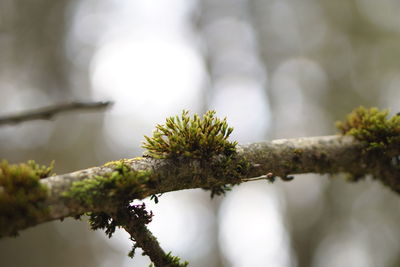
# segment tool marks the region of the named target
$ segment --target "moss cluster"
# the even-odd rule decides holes
[[[363,152],[362,159],[364,167],[356,173],[347,174],[350,181],[356,181],[362,178],[367,174],[371,174],[373,178],[378,179],[395,191],[400,193],[400,158],[398,148],[400,145],[400,116],[396,115],[389,118],[389,114],[388,110],[380,110],[376,108],[367,109],[363,107],[359,107],[347,116],[346,121],[337,123],[338,129],[345,135],[352,135],[358,140],[365,143],[366,147]]]
[[[230,189],[233,184],[239,183],[241,179],[234,179],[241,176],[245,171],[248,166],[248,162],[237,156],[236,148],[237,142],[231,142],[228,139],[234,128],[228,126],[226,118],[222,119],[215,117],[215,111],[209,111],[201,118],[196,114],[192,117],[188,116],[188,111],[183,111],[180,116],[171,117],[166,119],[165,125],[157,125],[152,137],[145,136],[146,141],[144,143],[143,148],[147,149],[146,155],[156,158],[179,160],[198,160],[202,169],[208,169],[215,177],[207,177],[206,184],[210,185],[203,188],[211,191],[211,196],[223,194]],[[226,185],[223,183],[219,183],[219,177],[231,177],[232,185]]]
[[[376,108],[372,108],[368,109],[361,106],[357,108],[349,114],[344,122],[337,122],[336,125],[343,135],[353,135],[357,140],[367,142],[368,144],[368,149],[384,149],[387,145],[400,142],[400,116],[396,115],[388,119],[389,110],[380,110]]]
[[[173,256],[170,251],[166,256],[168,260],[169,261],[171,266],[175,266],[184,267],[188,266],[190,264],[186,261],[185,261],[182,263],[179,262],[181,261],[180,257],[176,256]],[[149,267],[154,265],[151,264]]]
[[[228,156],[235,152],[236,142],[231,142],[227,140],[229,136],[232,132],[233,128],[229,127],[225,118],[221,120],[215,117],[215,111],[209,111],[201,118],[196,114],[192,117],[188,116],[188,111],[183,111],[181,116],[167,118],[165,125],[157,125],[152,137],[145,136],[146,140],[143,145],[143,148],[147,149],[147,154],[152,157],[157,158],[177,158],[181,156],[200,159],[206,157],[210,157],[221,154]]]
[[[29,161],[26,163],[14,164],[10,164],[6,161],[2,161],[0,164],[0,228],[2,233],[9,233],[13,235],[17,234],[17,229],[31,221],[33,223],[41,216],[47,212],[47,210],[43,205],[43,200],[45,200],[47,195],[47,188],[40,183],[40,179],[50,176],[53,167],[40,166],[33,161]]]
[[[114,171],[104,176],[96,176],[90,179],[86,179],[82,181],[77,181],[73,183],[70,190],[64,193],[64,197],[78,200],[83,205],[90,207],[98,207],[110,202],[111,198],[113,203],[123,203],[129,200],[132,200],[136,198],[141,198],[142,193],[146,190],[146,183],[150,182],[151,172],[149,171],[142,171],[132,170],[128,164],[126,164],[124,160],[119,160],[105,165],[114,168]]]

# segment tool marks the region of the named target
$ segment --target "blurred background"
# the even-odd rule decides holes
[[[235,128],[232,138],[242,143],[283,138],[335,134],[334,122],[359,105],[388,108],[395,113],[400,109],[400,7],[398,0],[218,0],[34,0],[0,0],[0,115],[75,100],[112,100],[116,104],[105,112],[75,112],[59,115],[54,121],[34,121],[0,127],[0,157],[16,163],[32,159],[47,165],[54,158],[58,174],[102,164],[110,160],[142,155],[143,134],[150,135],[156,124],[186,108],[200,114],[213,108]],[[199,190],[177,192],[161,195],[159,205],[146,201],[155,215],[150,226],[164,249],[189,261],[193,267],[246,266],[303,267],[369,266],[400,267],[400,198],[378,183],[368,181],[350,185],[340,177],[300,175],[293,182],[269,184],[261,181],[240,185],[225,197],[210,200],[209,193]],[[133,260],[126,256],[132,244],[127,234],[119,230],[111,240],[101,231],[92,232],[86,222],[67,219],[63,222],[52,222],[21,232],[19,238],[0,239],[0,267],[27,266],[148,266],[149,260],[138,252]]]

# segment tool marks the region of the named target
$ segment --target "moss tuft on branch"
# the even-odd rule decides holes
[[[39,217],[48,212],[47,209],[43,203],[47,196],[47,189],[44,185],[40,183],[40,179],[50,176],[52,169],[52,164],[50,167],[37,165],[34,161],[29,161],[26,163],[14,164],[10,164],[6,161],[2,161],[0,164],[0,229],[2,229],[2,233],[7,233],[10,235],[16,235],[18,229],[27,224],[35,224]]]
[[[400,116],[398,115],[388,118],[389,110],[380,110],[376,108],[366,108],[361,106],[352,111],[347,117],[345,121],[336,123],[337,128],[345,135],[353,135],[357,140],[369,143],[368,144],[368,149],[376,149],[383,148],[393,143],[400,143]]]
[[[133,170],[124,160],[120,160],[105,164],[109,167],[113,167],[114,171],[103,176],[98,175],[93,178],[74,182],[69,191],[64,192],[63,196],[68,199],[78,200],[80,204],[89,207],[94,208],[103,206],[104,207],[111,202],[114,203],[124,203],[127,201],[141,198],[143,192],[147,189],[146,184],[151,184],[151,172],[142,170]]]
[[[400,193],[400,157],[398,149],[400,145],[400,116],[398,115],[388,118],[389,110],[380,110],[376,108],[365,108],[361,106],[352,111],[344,122],[337,122],[336,125],[343,135],[350,135],[361,142],[366,143],[366,147],[363,151],[363,161],[361,165],[362,168],[356,173],[349,174],[348,178],[352,181],[356,181],[362,178],[367,174],[371,174],[374,179],[380,180],[386,185],[396,192]]]
[[[226,118],[222,119],[215,117],[216,111],[209,111],[201,118],[196,114],[190,117],[188,111],[184,110],[180,116],[171,117],[166,119],[165,125],[157,125],[152,137],[145,136],[146,140],[143,145],[143,148],[147,149],[146,155],[154,158],[178,160],[198,160],[201,167],[211,169],[219,175],[207,180],[211,185],[202,188],[211,191],[211,197],[217,195],[221,195],[230,190],[232,185],[240,182],[239,178],[249,166],[248,162],[243,158],[238,158],[236,148],[238,142],[227,140],[234,129],[228,126]],[[232,184],[228,185],[215,183],[220,177],[232,177]]]
[[[229,127],[225,118],[221,120],[215,117],[215,111],[209,111],[201,118],[196,114],[192,117],[188,116],[188,111],[184,110],[180,116],[171,117],[166,119],[165,125],[157,125],[152,137],[145,136],[146,140],[143,145],[143,148],[147,149],[147,155],[156,158],[177,158],[181,156],[189,158],[203,158],[221,154],[228,156],[235,153],[237,142],[231,142],[227,140],[234,128]]]

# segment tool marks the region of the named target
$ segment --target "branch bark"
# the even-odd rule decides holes
[[[102,101],[100,102],[74,102],[62,104],[55,105],[22,112],[16,114],[6,115],[0,117],[0,125],[15,124],[27,121],[34,120],[50,120],[56,115],[63,112],[79,110],[94,110],[103,109],[108,107],[113,103],[109,101]]]
[[[366,151],[366,144],[360,142],[349,136],[324,136],[304,138],[275,140],[271,142],[263,142],[246,145],[238,146],[238,157],[245,160],[250,164],[239,177],[231,177],[225,173],[232,173],[228,168],[236,168],[237,164],[227,165],[224,173],[213,167],[220,159],[216,158],[210,159],[206,164],[198,160],[190,160],[186,159],[178,160],[143,158],[125,159],[124,163],[135,172],[144,171],[151,173],[151,179],[139,180],[137,187],[141,189],[136,191],[134,199],[142,199],[156,194],[186,189],[199,188],[210,188],[227,184],[236,184],[253,180],[252,178],[263,177],[268,180],[275,176],[286,177],[290,174],[314,173],[325,174],[348,173],[357,177],[369,174],[377,175],[375,168],[377,164],[367,163],[371,158]],[[76,216],[88,212],[99,212],[112,210],[114,198],[104,197],[100,204],[84,202],[78,198],[67,198],[65,193],[70,191],[77,182],[88,181],[115,173],[115,167],[112,163],[101,166],[46,178],[40,181],[48,188],[48,195],[42,205],[47,208],[49,212],[33,221],[28,221],[19,227],[19,230],[42,223],[71,216]],[[391,179],[383,179],[383,183],[387,185],[396,192],[400,191],[399,175],[396,167],[396,173],[389,172],[384,175],[390,175]],[[399,148],[387,152],[395,156],[399,154]],[[10,234],[0,229],[0,236],[6,236]],[[95,188],[92,190],[104,190],[104,188]]]

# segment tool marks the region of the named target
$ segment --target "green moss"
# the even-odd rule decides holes
[[[120,164],[122,160],[117,160],[115,161],[110,161],[104,164],[103,166],[107,167],[111,167],[112,168],[116,166],[120,165]]]
[[[150,171],[136,170],[132,170],[128,164],[123,160],[122,160],[104,164],[108,167],[114,168],[114,171],[104,176],[96,176],[93,178],[74,182],[71,187],[70,190],[64,193],[64,197],[78,200],[83,205],[91,207],[98,207],[110,203],[110,198],[113,203],[123,202],[137,198],[140,198],[142,194],[146,189],[146,183],[150,182],[151,173]]]
[[[188,111],[183,111],[181,116],[167,118],[165,125],[157,125],[152,137],[145,136],[146,141],[144,143],[143,148],[147,149],[145,155],[156,158],[169,159],[184,161],[187,160],[199,160],[201,168],[210,170],[210,175],[205,183],[210,185],[203,188],[211,191],[211,196],[224,194],[225,192],[230,190],[231,186],[240,182],[239,177],[249,168],[249,163],[244,159],[238,157],[236,150],[237,142],[231,142],[228,139],[233,130],[227,123],[226,118],[220,119],[215,117],[215,111],[209,111],[201,118],[196,114],[191,117],[188,115]],[[229,177],[232,182],[232,185],[225,185],[224,182],[219,182],[224,178]]]
[[[337,128],[345,135],[353,135],[357,140],[369,143],[368,144],[368,149],[383,149],[388,145],[394,143],[400,143],[400,116],[396,115],[388,119],[389,110],[380,110],[376,108],[372,108],[368,109],[360,106],[350,113],[345,121],[336,123]]]
[[[170,261],[171,266],[178,266],[185,267],[189,265],[190,264],[186,261],[182,263],[180,263],[181,259],[177,256],[173,256],[170,251],[166,256],[167,256],[169,263]]]
[[[195,158],[199,159],[221,154],[229,156],[234,153],[237,142],[231,142],[227,140],[229,136],[232,132],[233,128],[229,127],[225,118],[221,120],[215,117],[215,111],[209,111],[201,118],[196,114],[192,117],[188,116],[188,111],[183,111],[181,116],[167,118],[165,125],[157,125],[152,137],[145,136],[146,140],[143,145],[143,148],[147,149],[147,155],[156,158],[177,158],[182,156],[188,158]]]
[[[400,157],[398,149],[400,145],[400,116],[396,115],[389,118],[389,114],[388,110],[380,110],[376,108],[372,108],[368,109],[363,107],[359,107],[349,114],[344,122],[338,122],[336,125],[342,134],[354,136],[354,138],[366,144],[366,146],[361,156],[362,168],[358,169],[347,175],[347,179],[351,181],[357,181],[363,178],[367,174],[371,174],[373,178],[381,180],[384,184],[388,186],[393,190],[400,193]]]
[[[174,267],[185,267],[189,265],[189,262],[186,261],[182,263],[180,263],[181,259],[177,256],[173,256],[170,251],[166,256],[169,263],[168,267],[169,266]],[[150,267],[154,267],[154,265],[152,263],[148,266]]]
[[[47,209],[43,206],[43,202],[46,198],[47,194],[47,189],[44,185],[40,183],[40,179],[47,177],[51,174],[52,167],[40,166],[33,161],[29,161],[26,163],[14,164],[10,164],[6,161],[0,161],[0,225],[1,233],[6,233],[14,235],[17,234],[17,229],[24,225],[28,225],[30,220],[34,224],[42,215],[47,213]]]

